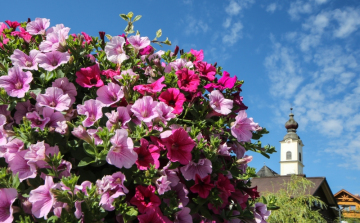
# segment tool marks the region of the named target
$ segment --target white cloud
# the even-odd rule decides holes
[[[185,24],[186,22],[185,30],[185,34],[188,35],[192,35],[197,34],[201,32],[206,33],[209,29],[209,25],[201,20],[195,19],[195,18],[191,16],[187,16],[186,19]]]
[[[289,15],[290,15],[291,19],[298,19],[300,18],[300,14],[308,14],[312,12],[313,8],[313,6],[308,2],[300,0],[295,0],[297,1],[292,2],[288,11]]]
[[[334,19],[339,23],[339,27],[334,31],[334,36],[340,38],[344,38],[348,36],[359,28],[360,24],[360,10],[358,9],[351,8],[347,8],[344,10],[336,9],[334,12]]]
[[[241,38],[241,31],[243,28],[243,26],[241,22],[237,22],[231,26],[230,33],[224,35],[222,41],[226,44],[232,45],[237,42],[238,39]]]
[[[242,8],[236,1],[232,0],[231,0],[229,4],[225,9],[226,12],[231,16],[238,15],[239,13],[242,9]]]
[[[231,18],[229,18],[231,17],[227,18],[223,24],[223,27],[226,28],[230,27],[231,23]]]
[[[266,9],[267,12],[274,13],[278,7],[276,3],[272,3],[268,5]]]

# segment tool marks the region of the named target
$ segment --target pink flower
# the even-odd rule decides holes
[[[105,70],[101,71],[101,75],[105,75],[108,79],[113,79],[114,76],[120,75],[120,72],[119,71],[115,71],[111,69],[107,69],[109,70]]]
[[[168,152],[167,157],[173,162],[179,162],[183,165],[187,165],[190,161],[192,159],[192,155],[191,152],[195,145],[195,143],[190,137],[186,131],[182,128],[177,129],[165,131],[160,135],[162,142],[166,147]]]
[[[55,202],[55,198],[53,194],[51,193],[51,189],[55,188],[57,185],[53,183],[53,178],[49,176],[45,176],[45,184],[35,189],[30,191],[29,200],[32,204],[32,213],[36,218],[40,218],[44,217],[46,219]]]
[[[92,40],[91,36],[90,36],[86,33],[85,32],[81,32],[81,33],[84,37],[84,42],[87,42],[85,43],[90,44]]]
[[[50,71],[54,70],[58,67],[63,64],[65,64],[69,61],[70,57],[70,54],[67,52],[61,53],[63,52],[55,51],[51,51],[53,52],[43,53],[39,53],[37,56],[36,60],[35,61],[40,64],[38,65],[48,71]]]
[[[134,148],[134,150],[138,155],[138,159],[136,160],[136,164],[139,170],[146,170],[150,168],[150,164],[154,165],[156,169],[158,169],[160,165],[159,159],[160,155],[160,150],[156,145],[150,144],[149,146],[149,142],[146,139],[142,138],[140,140],[140,145],[142,146]]]
[[[210,106],[214,109],[215,112],[225,115],[231,113],[231,109],[233,108],[233,101],[230,99],[225,99],[221,92],[217,90],[215,90],[210,93],[209,98],[210,102]]]
[[[131,117],[130,116],[127,108],[125,107],[117,107],[117,111],[115,113],[114,109],[111,113],[105,113],[105,114],[108,118],[108,120],[106,124],[107,129],[111,129],[113,125],[117,125],[121,128],[127,128],[126,124],[131,121]]]
[[[177,83],[180,89],[181,89],[188,92],[196,92],[197,88],[200,83],[199,75],[195,74],[193,70],[189,70],[186,68],[181,69],[183,70],[179,70],[176,72],[177,78],[178,76],[178,81]]]
[[[13,222],[13,210],[12,205],[17,198],[18,194],[17,190],[13,188],[0,188],[0,198],[1,196],[0,203],[0,222],[5,223],[9,223]]]
[[[30,51],[29,56],[22,51],[17,49],[16,48],[10,58],[14,66],[18,66],[23,69],[32,70],[38,70],[38,63],[36,62],[37,56],[40,52],[41,51],[35,50],[36,49]]]
[[[121,64],[123,61],[128,59],[130,57],[126,55],[123,47],[125,43],[125,39],[123,37],[119,36],[115,36],[113,37],[112,37],[111,41],[106,44],[105,48],[105,52],[107,56],[108,60],[114,63]]]
[[[191,68],[193,67],[193,63],[190,61],[186,61],[185,59],[181,58],[180,59],[176,59],[175,61],[169,63],[172,69],[173,67],[175,71],[178,71],[184,68]],[[160,57],[161,59],[161,56]]]
[[[61,112],[57,112],[51,108],[45,107],[42,112],[42,116],[49,119],[48,124],[47,122],[46,126],[55,128],[58,127],[58,122],[62,122],[65,121],[65,117],[64,116]]]
[[[42,18],[36,18],[35,21],[34,21],[27,23],[26,30],[32,35],[36,35],[40,34],[43,35],[45,34],[45,30],[50,26],[50,19]]]
[[[8,20],[4,21],[7,23],[9,27],[15,30],[17,27],[21,25],[19,22],[15,21],[11,22],[13,21]]]
[[[213,91],[214,87],[215,88],[219,90],[222,91],[225,89],[229,89],[233,88],[237,80],[237,77],[235,76],[232,78],[230,78],[230,74],[224,70],[223,75],[218,81],[218,83],[210,83],[203,87],[209,91]]]
[[[83,126],[79,125],[78,127],[75,127],[71,133],[76,137],[83,140],[88,143],[91,144],[92,144],[92,139],[89,134]]]
[[[231,198],[235,200],[241,207],[243,209],[245,209],[247,206],[247,201],[249,197],[249,195],[248,195],[244,192],[240,190],[234,190],[236,191],[231,193]]]
[[[205,176],[207,177],[201,178],[197,173],[195,176],[195,183],[190,189],[193,193],[197,193],[200,195],[198,196],[205,199],[208,197],[211,190],[214,186],[214,185],[210,183],[211,177],[210,175]]]
[[[195,66],[197,70],[200,74],[200,76],[205,78],[210,81],[211,81],[215,80],[216,70],[216,68],[210,64],[207,63],[202,61],[199,61],[195,63]]]
[[[171,190],[170,184],[172,183],[167,179],[167,176],[162,176],[160,177],[156,180],[156,185],[158,189],[158,191],[157,189],[159,195],[163,195],[166,192],[170,190]]]
[[[167,121],[170,121],[171,119],[176,117],[176,116],[173,112],[174,110],[175,109],[167,105],[163,102],[159,102],[156,107],[157,110],[159,115],[158,119],[166,125],[167,125]]]
[[[216,185],[218,189],[222,192],[228,197],[231,195],[231,192],[235,192],[235,190],[234,185],[232,185],[229,179],[221,173],[219,173],[218,176],[218,180],[216,181]]]
[[[163,76],[154,82],[150,84],[144,85],[137,85],[133,87],[134,92],[135,91],[138,91],[140,94],[145,95],[146,93],[150,94],[154,94],[158,92],[161,92],[163,88],[163,87],[167,86],[165,84],[161,84],[165,79],[165,77]]]
[[[202,178],[203,178],[212,173],[212,165],[211,161],[205,158],[206,159],[199,159],[198,163],[191,161],[186,165],[180,168],[181,172],[186,180],[195,180],[196,173],[197,174]]]
[[[149,46],[146,47],[142,49],[140,49],[139,54],[143,56],[144,55],[148,55],[153,53],[154,52],[154,48],[153,47],[149,45]]]
[[[136,161],[138,157],[137,153],[133,150],[133,143],[132,138],[128,137],[128,133],[126,130],[122,129],[117,129],[114,136],[110,139],[110,141],[113,145],[107,155],[106,160],[108,163],[117,167],[120,168],[124,167],[128,169],[132,167],[132,166]]]
[[[234,124],[232,124],[231,128],[231,132],[233,136],[237,138],[238,142],[250,142],[250,141],[252,137],[252,131],[255,131],[258,125],[258,124],[254,122],[252,118],[247,118],[247,115],[245,111],[243,110],[241,110],[236,117],[235,120]]]
[[[32,123],[31,126],[33,128],[37,127],[41,129],[42,130],[44,129],[46,124],[50,121],[50,118],[48,117],[44,118],[40,117],[40,116],[37,111],[35,111],[26,114],[26,118]]]
[[[24,28],[20,27],[19,28],[20,31],[15,31],[11,32],[11,35],[14,36],[20,36],[18,37],[23,38],[28,44],[31,41],[32,35],[29,34]]]
[[[98,129],[88,129],[87,131],[94,142],[95,145],[99,145],[103,143],[103,141],[97,134],[97,132],[102,131],[100,130],[104,130],[100,127],[96,128]]]
[[[23,72],[20,67],[16,66],[13,67],[8,70],[8,75],[0,77],[0,87],[4,88],[8,95],[12,97],[22,98],[26,95],[24,94],[29,91],[30,87],[30,83],[31,83],[33,79],[31,71]]]
[[[27,102],[18,102],[15,107],[16,111],[14,115],[14,118],[17,124],[21,124],[19,123],[24,119],[22,118],[27,115],[25,114],[29,112],[35,111],[35,106],[30,103],[30,100],[25,101]]]
[[[170,223],[173,221],[170,221],[167,217],[162,214],[159,208],[151,208],[143,214],[137,216],[139,223]]]
[[[136,36],[131,36],[127,39],[130,44],[134,47],[136,51],[140,51],[139,50],[144,48],[150,45],[150,41],[148,37],[140,37],[140,35],[134,35]]]
[[[230,156],[230,151],[231,147],[229,147],[228,148],[227,143],[224,143],[219,145],[217,153],[220,155],[225,156]]]
[[[97,64],[94,65],[89,67],[83,68],[82,68],[77,72],[76,73],[77,78],[76,81],[80,86],[88,88],[95,87],[100,87],[104,85],[104,84],[100,77],[100,72],[99,65]]]
[[[268,211],[266,205],[262,203],[256,203],[254,207],[254,212],[255,222],[258,223],[264,223],[268,222],[266,221],[270,215],[271,213],[271,211]]]
[[[183,104],[186,100],[186,99],[183,93],[180,92],[179,89],[173,88],[169,88],[167,89],[159,95],[159,100],[170,106],[174,108],[174,109],[172,112],[175,114],[181,114],[181,113],[183,110]]]
[[[22,150],[16,153],[8,153],[5,155],[5,159],[9,166],[13,174],[19,174],[19,180],[22,181],[29,178],[35,178],[37,174],[36,166],[32,164],[32,165],[27,164],[28,160],[25,160],[24,156],[29,151],[25,150]]]
[[[63,90],[57,87],[49,87],[48,89],[47,87],[45,94],[40,94],[36,97],[37,102],[36,106],[41,107],[48,107],[55,110],[59,111],[63,111],[69,109],[71,101],[71,99],[68,94],[64,94]]]
[[[150,122],[159,115],[156,109],[155,109],[158,102],[154,101],[153,102],[153,98],[149,96],[144,96],[143,98],[136,100],[132,107],[131,106],[131,110],[134,114],[140,121],[149,122]]]
[[[193,220],[191,215],[190,214],[190,210],[191,212],[190,208],[186,207],[182,208],[179,212],[175,213],[175,219],[174,223],[193,223]]]
[[[104,105],[109,106],[114,104],[118,102],[122,98],[124,97],[124,93],[121,87],[117,84],[113,83],[108,83],[110,84],[100,87],[96,92],[98,97],[95,99],[103,103]]]
[[[71,99],[71,103],[72,105],[75,101],[75,96],[77,96],[77,92],[74,84],[70,82],[69,81],[67,77],[62,77],[64,78],[59,78],[55,80],[52,84],[52,87],[57,87],[63,90],[64,94],[68,94]]]
[[[86,115],[86,119],[83,122],[84,127],[89,127],[93,125],[98,120],[103,117],[102,108],[104,106],[100,101],[92,99],[91,99],[84,102],[84,105],[77,105],[77,108],[78,114],[85,115]]]
[[[191,49],[190,52],[191,53],[195,56],[195,61],[202,61],[204,58],[203,50],[198,51]]]
[[[160,198],[156,195],[155,194],[155,187],[151,185],[147,186],[147,187],[140,185],[138,185],[135,189],[135,193],[134,197],[130,200],[130,203],[138,207],[139,212],[142,213],[146,212],[149,210],[157,207],[160,206],[161,202]]]
[[[59,24],[54,27],[49,28],[46,32],[46,40],[42,42],[39,46],[39,49],[43,52],[47,52],[54,51],[58,50],[62,48],[62,46],[66,45],[66,39],[68,38],[68,34],[70,30],[70,28],[66,27],[65,28],[63,24]]]

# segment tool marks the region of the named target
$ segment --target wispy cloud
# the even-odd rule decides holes
[[[272,3],[270,4],[266,7],[266,11],[272,13],[274,13],[278,8],[278,7],[277,3]]]
[[[339,26],[334,32],[334,36],[336,37],[343,38],[348,36],[355,31],[360,27],[360,10],[358,9],[351,8],[347,8],[343,10],[338,9],[334,11],[334,17],[337,21],[339,25]]]
[[[188,15],[185,20],[184,23],[186,24],[185,29],[185,34],[188,35],[192,35],[197,34],[201,32],[206,33],[209,29],[209,25],[205,22],[204,21],[199,19],[200,18],[195,18],[192,16]]]
[[[230,27],[230,31],[229,33],[224,35],[222,40],[223,42],[223,43],[231,45],[235,44],[240,37],[241,39],[241,31],[243,28],[243,26],[241,22],[237,22]]]

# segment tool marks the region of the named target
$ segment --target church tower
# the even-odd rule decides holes
[[[284,137],[282,141],[280,141],[281,146],[280,153],[280,175],[299,174],[303,174],[303,166],[304,168],[303,161],[303,144],[296,132],[296,130],[298,127],[298,123],[294,119],[294,115],[291,107],[291,112],[289,116],[289,120],[285,124],[285,128],[287,129],[287,133]]]

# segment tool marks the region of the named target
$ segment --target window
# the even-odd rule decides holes
[[[292,159],[292,155],[290,151],[286,152],[286,158],[287,160],[291,160]]]
[[[299,161],[301,161],[301,153],[299,151]]]

